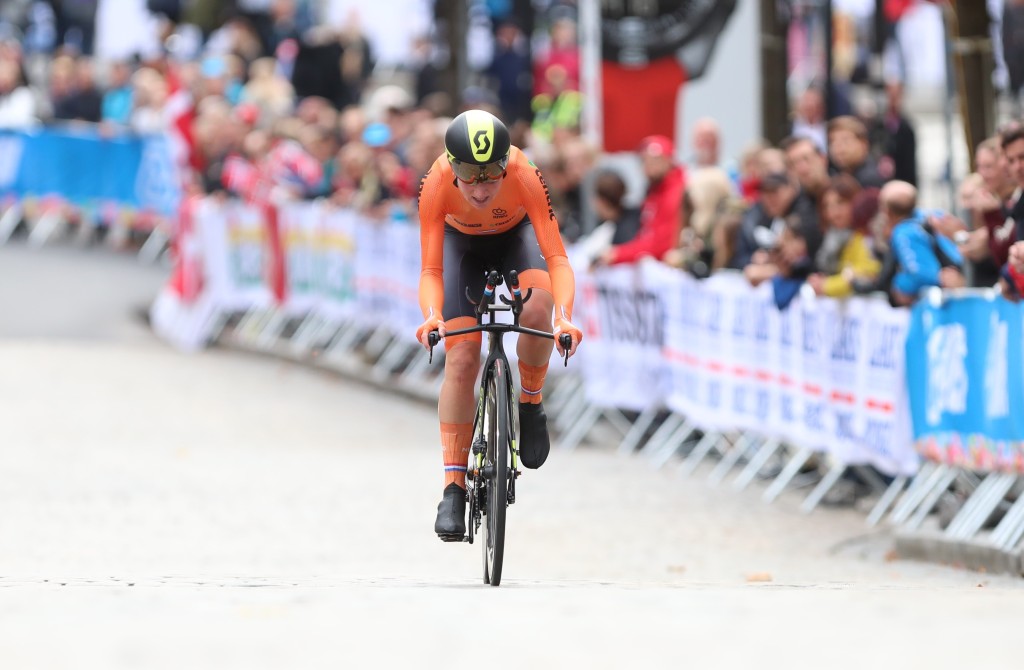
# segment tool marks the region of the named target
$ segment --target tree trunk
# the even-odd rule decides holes
[[[786,43],[787,27],[779,14],[777,0],[761,0],[760,24],[761,63],[762,136],[775,146],[789,134],[790,126],[787,84],[787,54]]]

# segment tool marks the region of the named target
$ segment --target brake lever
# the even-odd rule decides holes
[[[559,342],[562,346],[564,354],[564,367],[567,367],[568,362],[570,355],[570,350],[572,343],[572,336],[566,333],[564,333],[559,336]]]
[[[428,335],[429,352],[428,357],[428,364],[432,364],[433,348],[438,344],[440,340],[440,336],[438,331],[434,330],[429,332]]]

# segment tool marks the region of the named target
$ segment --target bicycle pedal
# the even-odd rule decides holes
[[[468,536],[461,534],[444,534],[438,533],[438,537],[444,542],[459,542],[468,541]]]

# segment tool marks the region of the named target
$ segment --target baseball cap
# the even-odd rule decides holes
[[[650,135],[641,140],[638,150],[641,154],[655,155],[665,155],[671,158],[674,154],[674,145],[671,139],[662,135]]]

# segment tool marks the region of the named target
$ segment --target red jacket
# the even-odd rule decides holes
[[[677,246],[679,237],[681,206],[685,185],[685,174],[683,168],[676,166],[671,169],[662,180],[651,187],[643,203],[640,218],[640,228],[635,238],[623,244],[613,247],[614,256],[613,263],[623,263],[634,262],[645,255],[660,260],[667,251]]]

